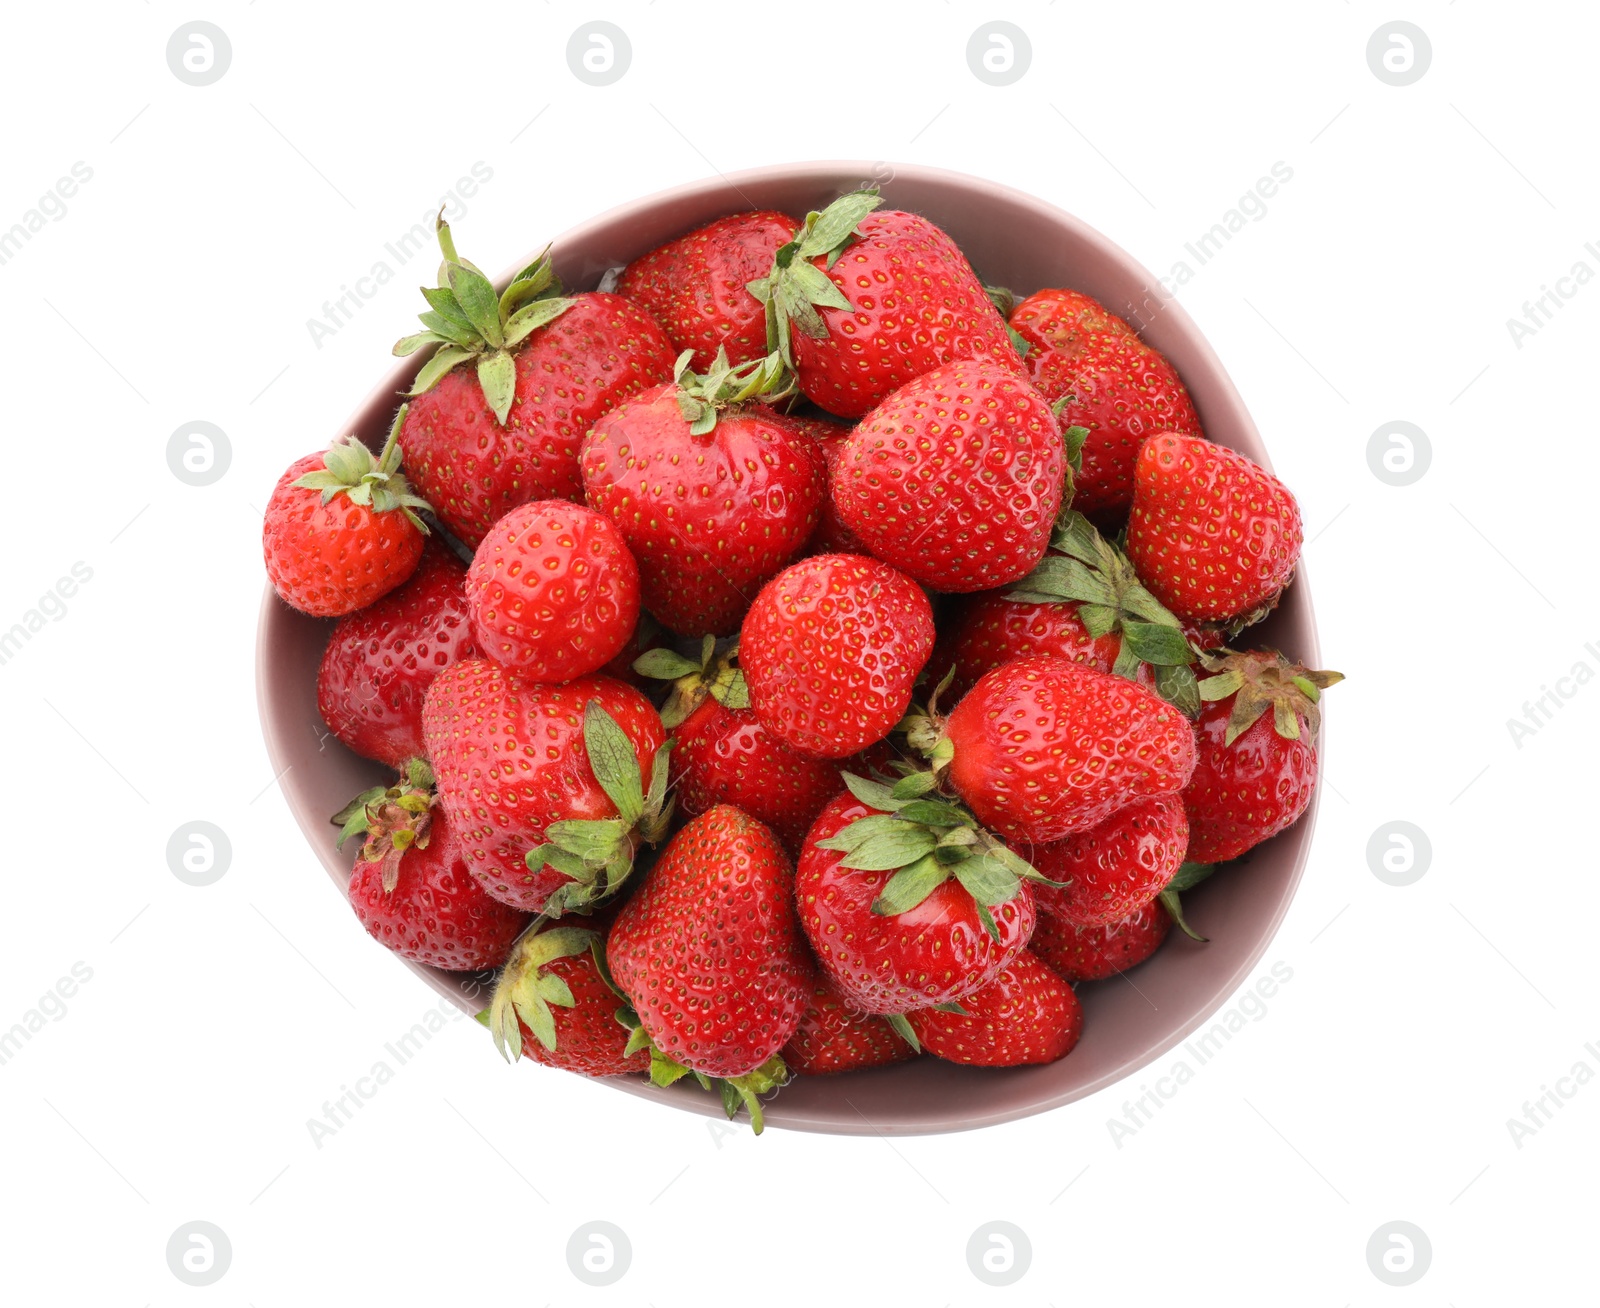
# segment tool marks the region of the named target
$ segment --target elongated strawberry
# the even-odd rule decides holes
[[[1093,828],[1050,844],[1030,848],[1029,860],[1042,875],[1062,886],[1038,885],[1035,892],[1040,908],[1075,926],[1110,925],[1157,898],[1184,862],[1189,833],[1182,796],[1164,795],[1124,806]]]
[[[1303,540],[1301,518],[1295,498],[1277,478],[1243,455],[1197,437],[1163,434],[1151,437],[1140,451],[1135,467],[1135,488],[1127,535],[1127,553],[1147,589],[1180,619],[1237,631],[1269,613],[1294,576]]]
[[[781,1053],[791,1072],[804,1075],[832,1074],[894,1064],[915,1058],[917,1052],[881,1017],[855,1012],[846,1001],[825,979],[815,982],[799,1027]]]
[[[613,522],[587,507],[559,499],[520,504],[493,525],[477,550],[465,582],[474,641],[489,658],[540,681],[565,681],[597,671],[621,651],[636,627],[640,609],[638,568]]]
[[[791,749],[815,758],[846,758],[874,744],[892,731],[909,705],[913,684],[931,651],[934,638],[932,609],[924,593],[895,569],[876,560],[856,555],[820,555],[801,561],[779,574],[760,591],[740,630],[740,662],[755,713],[765,728]]]
[[[1158,432],[1204,435],[1193,405],[1174,368],[1159,352],[1144,343],[1128,324],[1079,291],[1047,288],[1025,298],[1009,314],[1010,327],[1031,345],[1024,359],[1031,380],[1049,402],[1058,404],[1062,430],[1075,426],[1086,429],[1082,468],[1077,477],[1077,507],[1089,516],[1116,516],[1126,512],[1132,499],[1134,462],[1145,439]]]
[[[1024,578],[1044,555],[1061,501],[1066,467],[1066,450],[1049,405],[1021,375],[1001,364],[987,359],[952,363],[909,380],[889,394],[844,438],[831,474],[830,491],[839,517],[877,556],[923,584],[940,591],[969,592],[1002,586]]]
[[[1320,692],[1343,679],[1340,673],[1305,669],[1274,650],[1208,655],[1204,665],[1211,674],[1198,684],[1204,706],[1197,722],[1198,756],[1194,774],[1182,794],[1190,822],[1189,859],[1205,864],[1235,858],[1294,823],[1310,804],[1318,774],[1317,738],[1320,730]]]
[[[577,451],[591,424],[629,396],[670,379],[674,348],[649,313],[621,296],[596,292],[563,297],[546,255],[522,270],[500,294],[477,267],[457,255],[448,225],[440,218],[436,226],[443,255],[438,287],[422,289],[431,308],[419,316],[426,330],[397,342],[396,355],[434,347],[409,393],[412,399],[402,435],[409,473],[447,528],[474,549],[497,519],[518,504],[541,499],[583,499]]]
[[[733,633],[760,587],[799,553],[814,528],[823,494],[824,463],[812,440],[797,425],[753,397],[770,393],[782,373],[774,357],[736,371],[723,359],[704,378],[690,372],[685,351],[673,383],[644,392],[598,421],[582,443],[584,488],[591,506],[612,518],[639,563],[644,606],[666,627],[684,636]]]
[[[428,529],[415,511],[430,506],[413,492],[400,468],[402,452],[397,439],[406,414],[402,405],[381,455],[376,457],[353,435],[335,442],[325,454],[307,456],[293,463],[280,479],[268,500],[263,523],[263,555],[268,576],[279,596],[295,608],[318,617],[338,617],[368,606],[406,581],[418,567]]]
[[[1116,923],[1087,927],[1074,926],[1047,912],[1042,911],[1029,948],[1063,979],[1072,982],[1104,979],[1134,967],[1154,954],[1170,932],[1173,920],[1159,902],[1151,902]]]
[[[1059,1060],[1073,1049],[1082,1031],[1083,1009],[1071,986],[1026,949],[985,985],[962,999],[959,1012],[930,1008],[908,1013],[908,1020],[923,1048],[944,1060],[970,1065],[1000,1067],[1047,1063]]]
[[[1023,366],[1005,322],[950,236],[924,217],[896,210],[874,211],[881,202],[874,188],[841,197],[822,211],[810,213],[792,241],[778,250],[770,273],[749,287],[767,306],[769,342],[796,372],[800,390],[826,411],[847,418],[861,417],[894,389],[941,365],[957,360],[982,359],[1020,374]]]
[[[541,684],[479,657],[459,661],[439,675],[428,688],[423,711],[424,737],[437,778],[440,802],[462,837],[470,868],[494,897],[527,911],[556,914],[608,898],[626,881],[637,845],[661,838],[671,815],[665,800],[668,760],[659,714],[639,690],[598,674],[559,685]]]
[[[746,285],[769,272],[777,249],[789,242],[798,223],[789,215],[767,210],[736,213],[716,220],[656,248],[628,265],[617,284],[618,292],[642,306],[658,320],[677,350],[693,349],[693,368],[702,372],[710,369],[720,348],[735,367],[768,354],[764,305],[751,294]]]
[[[421,721],[424,692],[435,676],[458,659],[478,653],[472,641],[464,591],[466,569],[444,545],[430,539],[414,574],[406,583],[365,608],[338,620],[319,666],[317,689],[319,711],[332,733],[353,752],[398,768],[411,758],[425,754]]]

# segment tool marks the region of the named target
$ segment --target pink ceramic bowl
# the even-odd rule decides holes
[[[1198,945],[1175,931],[1153,959],[1121,977],[1079,986],[1086,1014],[1082,1041],[1067,1058],[1049,1066],[998,1070],[970,1069],[926,1058],[893,1067],[832,1077],[798,1078],[772,1099],[765,1120],[775,1127],[849,1135],[938,1133],[980,1127],[1054,1109],[1127,1077],[1173,1048],[1204,1023],[1253,972],[1287,910],[1309,852],[1316,806],[1298,824],[1185,896],[1186,917],[1211,943]],[[606,270],[634,259],[662,242],[729,212],[763,207],[799,216],[868,181],[879,180],[888,205],[925,214],[954,237],[986,283],[1005,285],[1021,294],[1050,286],[1081,289],[1133,323],[1179,369],[1210,438],[1270,467],[1265,446],[1225,370],[1182,307],[1163,296],[1155,279],[1121,249],[1065,212],[1025,194],[976,177],[898,164],[884,182],[885,165],[846,161],[782,165],[701,181],[638,200],[582,224],[554,240],[554,264],[569,288],[592,289]],[[266,744],[283,793],[315,854],[342,894],[352,855],[336,852],[329,815],[361,790],[388,778],[382,766],[351,754],[325,733],[316,705],[315,674],[331,624],[293,612],[268,588],[261,611],[258,641],[258,696]],[[1253,634],[1254,642],[1272,644],[1315,667],[1319,656],[1310,598],[1303,572],[1275,614]],[[375,448],[382,446],[395,406],[423,359],[420,355],[391,369],[347,424],[324,433],[329,438],[353,430]],[[667,1090],[629,1077],[602,1083],[680,1110],[720,1116],[720,1101],[687,1080]],[[485,1006],[484,982],[407,963],[428,985],[472,1013]],[[351,916],[351,948],[372,948]],[[516,1076],[565,1075],[554,1070],[519,1066]],[[509,267],[501,286],[533,255]],[[483,1058],[498,1059],[485,1035]]]

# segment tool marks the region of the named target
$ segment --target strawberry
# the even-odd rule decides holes
[[[441,217],[436,226],[444,258],[437,288],[422,288],[431,309],[419,316],[428,330],[403,339],[394,346],[398,356],[435,346],[412,386],[410,411],[402,434],[411,476],[448,530],[475,549],[496,519],[520,503],[551,498],[583,499],[577,449],[591,425],[625,398],[670,379],[674,349],[657,322],[641,308],[617,294],[591,293],[560,297],[553,270],[544,255],[527,267],[499,295],[479,269],[457,256],[449,228]]]
[[[1044,555],[1062,498],[1066,466],[1065,447],[1048,404],[1023,377],[990,360],[956,362],[906,382],[881,401],[844,439],[831,474],[830,491],[839,517],[876,555],[921,583],[939,591],[971,592],[1016,582],[1028,574]]]
[[[652,1080],[666,1085],[689,1072],[724,1082],[724,1101],[731,1111],[742,1099],[760,1131],[760,1094],[781,1084],[788,1076],[779,1052],[798,1028],[813,982],[812,967],[796,920],[792,868],[773,832],[733,807],[720,805],[695,818],[674,836],[617,916],[608,936],[607,953],[616,983],[630,1001],[652,1050]]]
[[[931,742],[930,754],[980,821],[1003,838],[1043,844],[1095,826],[1128,803],[1182,790],[1195,766],[1194,730],[1174,707],[1134,682],[1054,658],[1031,657],[1009,663],[983,676],[950,714],[940,734],[932,717],[912,734],[913,743]]]
[[[905,713],[915,680],[931,651],[935,634],[931,607],[924,593],[891,566],[860,555],[817,555],[785,569],[761,590],[741,627],[740,660],[753,709],[764,727],[788,748],[815,758],[845,758],[885,737]]]
[[[857,418],[871,410],[891,391],[945,363],[979,359],[1020,374],[1023,365],[1005,323],[966,260],[946,233],[920,215],[893,210],[872,212],[882,202],[873,188],[841,197],[823,211],[810,213],[792,240],[777,251],[769,276],[750,284],[750,291],[767,305],[769,347],[777,349],[795,373],[800,390],[823,409],[840,417]]]
[[[823,979],[814,984],[801,1023],[781,1054],[791,1072],[807,1075],[831,1074],[894,1064],[914,1058],[917,1052],[881,1017],[854,1012],[840,994]]]
[[[978,1066],[1004,1067],[1055,1062],[1071,1051],[1082,1033],[1083,1009],[1071,986],[1026,949],[984,986],[961,1000],[958,1012],[929,1008],[908,1014],[908,1020],[923,1048],[946,1061]]]
[[[1272,650],[1207,656],[1204,667],[1213,674],[1199,682],[1199,693],[1205,704],[1197,721],[1198,755],[1194,773],[1182,795],[1190,822],[1189,858],[1203,864],[1235,858],[1294,823],[1310,804],[1318,774],[1317,738],[1320,728],[1320,691],[1343,679],[1340,673],[1308,670]]]
[[[1181,620],[1220,624],[1232,633],[1266,616],[1292,579],[1302,546],[1302,523],[1296,500],[1277,478],[1241,454],[1196,437],[1165,434],[1150,437],[1138,454],[1126,552],[1148,590]]]
[[[849,428],[829,421],[792,414],[792,419],[810,434],[823,457],[827,474],[816,527],[805,548],[807,554],[845,553],[850,554],[869,554],[864,542],[840,518],[832,496],[831,478]]]
[[[616,526],[607,518],[586,507],[561,500],[543,500],[517,506],[491,526],[475,554],[465,582],[473,637],[485,655],[538,681],[563,681],[595,672],[622,651],[637,625],[640,601],[639,571]]]
[[[1150,902],[1119,921],[1107,925],[1088,927],[1073,926],[1046,912],[1042,912],[1029,948],[1058,975],[1069,982],[1103,979],[1118,974],[1148,959],[1160,946],[1172,927],[1172,919],[1160,903]]]
[[[1033,896],[1024,879],[1033,870],[948,803],[938,799],[901,799],[888,786],[849,776],[850,794],[840,795],[824,809],[806,838],[795,881],[801,924],[830,984],[854,1011],[892,1016],[897,1029],[905,1036],[904,1012],[955,1001],[988,983],[1025,949],[1036,919]],[[962,858],[946,863],[935,847]],[[953,842],[938,844],[951,830],[962,833]],[[918,817],[932,818],[939,826],[918,822]]]
[[[790,241],[797,225],[792,217],[773,211],[751,211],[729,215],[664,244],[629,264],[618,281],[617,292],[644,307],[658,320],[677,350],[693,349],[693,367],[701,372],[710,368],[720,348],[736,367],[768,354],[764,305],[749,292],[747,283],[768,273],[778,248]]]
[[[1189,834],[1183,799],[1177,795],[1164,795],[1124,806],[1095,827],[1054,843],[1032,848],[1029,861],[1048,879],[1064,884],[1060,888],[1044,885],[1035,888],[1039,907],[1074,926],[1109,925],[1155,899],[1172,879],[1184,861]]]
[[[782,371],[771,357],[736,371],[722,358],[704,378],[687,371],[688,351],[678,359],[676,382],[644,392],[596,422],[582,444],[584,490],[592,507],[612,517],[638,561],[645,607],[668,629],[689,636],[732,633],[761,585],[795,558],[814,529],[823,495],[824,463],[810,438],[793,422],[752,398],[770,392]]]
[[[639,690],[598,674],[557,685],[541,684],[482,658],[468,658],[447,667],[429,686],[423,708],[424,740],[437,777],[440,803],[462,838],[470,868],[494,897],[523,910],[558,915],[612,895],[628,875],[637,844],[661,838],[671,814],[665,802],[667,758],[659,715]]]
[[[365,608],[340,619],[333,630],[318,670],[318,709],[333,734],[353,752],[397,768],[411,758],[424,754],[421,719],[423,696],[434,676],[458,659],[475,655],[464,592],[466,569],[448,549],[436,541],[427,542],[416,572],[406,583]]]
[[[472,971],[499,967],[529,920],[525,914],[490,897],[468,870],[461,839],[446,815],[434,806],[432,773],[422,758],[408,762],[397,785],[367,790],[332,820],[341,825],[339,845],[353,835],[364,836],[348,886],[348,897],[356,915],[372,937],[400,956],[445,970]]]
[[[1173,432],[1199,437],[1203,431],[1189,396],[1174,368],[1159,352],[1142,342],[1130,326],[1086,295],[1073,290],[1049,289],[1036,292],[1017,304],[1009,316],[1010,327],[1032,346],[1024,356],[1029,377],[1049,402],[1062,402],[1058,416],[1062,429],[1077,426],[1086,429],[1082,469],[1077,479],[1077,508],[1092,516],[1119,516],[1127,511],[1132,497],[1134,461],[1144,440],[1156,432]]]
[[[400,466],[402,454],[397,438],[406,414],[403,406],[377,459],[353,434],[335,442],[325,455],[309,455],[293,463],[280,479],[268,500],[263,523],[263,552],[267,573],[278,595],[292,606],[315,617],[338,617],[366,607],[405,582],[418,567],[428,529],[414,510],[430,508],[426,501],[413,494]]]

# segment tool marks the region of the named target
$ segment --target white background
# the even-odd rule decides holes
[[[1600,670],[1593,584],[1594,363],[1600,288],[1587,283],[1520,349],[1505,324],[1600,241],[1592,142],[1594,19],[1573,6],[1367,3],[1241,6],[966,3],[314,5],[153,2],[10,11],[0,232],[81,160],[94,175],[0,270],[8,524],[0,629],[20,619],[78,561],[94,575],[0,671],[8,808],[0,1030],[21,1019],[79,961],[93,976],[0,1070],[5,1121],[4,1286],[12,1303],[466,1302],[500,1295],[523,1304],[778,1302],[1155,1302],[1468,1305],[1592,1299],[1592,1162],[1600,1139],[1600,1085],[1561,1082],[1574,1096],[1519,1148],[1506,1124],[1600,1043],[1593,965],[1592,746],[1600,690],[1576,682],[1556,719],[1516,745],[1506,723],[1580,661]],[[252,640],[260,591],[259,510],[282,466],[335,436],[411,324],[432,260],[408,267],[318,347],[306,326],[480,160],[494,171],[455,226],[464,253],[495,271],[581,218],[661,186],[763,163],[835,156],[919,162],[983,174],[1061,204],[1162,274],[1278,160],[1294,177],[1179,293],[1234,377],[1303,509],[1325,662],[1350,678],[1332,694],[1323,815],[1304,885],[1266,959],[1294,972],[1264,1013],[1120,1149],[1108,1129],[1135,1084],[1007,1128],[898,1142],[733,1132],[554,1073],[503,1066],[470,1021],[452,1021],[320,1149],[306,1126],[434,1004],[430,992],[366,939],[305,847],[274,787],[256,721]],[[633,1263],[612,1288],[586,1287],[567,1270],[566,1239],[590,1218],[626,1231]],[[595,17],[627,31],[633,64],[613,86],[585,86],[567,68],[567,37]],[[968,1236],[994,1218],[1028,1233],[1032,1267],[1009,1289],[987,1288],[967,1268]],[[210,1289],[182,1285],[167,1268],[167,1238],[192,1219],[227,1232],[232,1266]],[[168,871],[167,837],[194,818],[217,823],[233,844],[226,876],[193,888]],[[1432,66],[1405,88],[1380,82],[1364,53],[1375,28],[1402,17],[1431,37]],[[994,18],[1029,34],[1032,66],[1011,86],[989,87],[968,71],[967,39]],[[167,438],[192,419],[226,431],[232,465],[213,486],[185,486],[167,468]],[[212,86],[186,86],[167,67],[168,37],[197,17],[227,32],[233,60]],[[1432,1267],[1409,1289],[1384,1286],[1367,1266],[1368,1237],[1398,1219],[1429,1236]],[[1369,470],[1368,437],[1392,419],[1417,423],[1432,440],[1427,475],[1397,489]],[[1398,818],[1431,837],[1432,865],[1415,885],[1391,887],[1369,870],[1368,837]]]

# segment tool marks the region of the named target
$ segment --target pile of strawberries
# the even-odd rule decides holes
[[[1316,783],[1319,691],[1338,679],[1237,639],[1275,606],[1294,575],[1303,537],[1297,503],[1280,481],[1242,455],[1209,442],[1177,372],[1124,322],[1076,290],[987,290],[944,231],[866,190],[805,216],[738,212],[651,251],[592,292],[565,294],[542,256],[498,292],[437,224],[444,258],[422,325],[395,353],[430,352],[378,455],[352,436],[289,467],[270,498],[263,539],[267,571],[284,601],[333,624],[317,687],[325,722],[349,749],[395,768],[396,784],[361,794],[334,819],[361,843],[348,893],[359,919],[390,950],[442,969],[501,971],[485,1021],[503,1052],[596,1077],[641,1072],[663,1086],[689,1074],[761,1125],[761,1097],[787,1080],[932,1056],[989,1067],[1053,1061],[1074,1048],[1083,1022],[1074,983],[1107,977],[1149,958],[1182,915],[1177,893],[1296,821]]]

